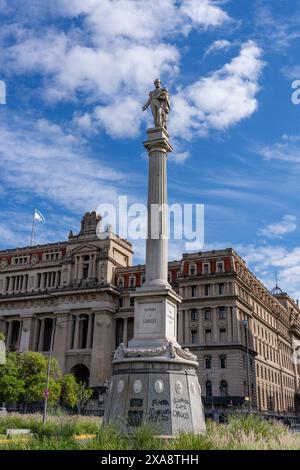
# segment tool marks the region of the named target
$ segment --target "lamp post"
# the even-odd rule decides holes
[[[0,365],[5,365],[6,363],[6,346],[3,338],[3,340],[0,339]],[[7,414],[5,403],[3,402],[0,406],[0,416],[6,416]]]
[[[246,355],[247,375],[247,383],[248,399],[249,413],[253,412],[252,411],[252,406],[250,380],[250,371],[249,356],[248,337],[248,320],[243,320],[244,331],[245,337]]]
[[[43,426],[45,425],[47,417],[47,409],[49,393],[49,387],[51,368],[51,363],[53,352],[53,347],[56,328],[60,325],[72,321],[72,317],[71,319],[65,320],[62,321],[55,324],[52,329],[50,343],[49,353],[48,360],[47,375],[46,384],[46,388],[44,392],[44,400],[43,419]],[[78,318],[79,322],[83,319],[80,315]]]

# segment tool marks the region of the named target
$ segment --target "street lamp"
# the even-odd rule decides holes
[[[0,340],[0,365],[5,365],[6,363],[6,346],[4,340]],[[0,416],[5,416],[7,415],[7,411],[5,405],[5,403],[2,403],[2,405],[0,405]]]
[[[54,339],[56,328],[60,325],[72,321],[72,317],[71,319],[65,320],[62,321],[55,324],[52,329],[51,336],[49,352],[48,361],[47,373],[46,388],[43,395],[44,397],[43,421],[43,426],[45,425],[47,416],[47,409],[49,393],[50,371],[51,373],[51,364],[53,349]],[[80,321],[84,319],[84,317],[80,316],[78,318],[79,322]]]
[[[250,370],[249,357],[248,338],[248,320],[243,320],[244,331],[245,337],[246,354],[247,372],[247,385],[248,397],[249,413],[253,412],[252,411],[252,402],[251,398],[250,381]]]

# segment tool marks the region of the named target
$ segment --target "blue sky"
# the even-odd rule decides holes
[[[300,107],[291,102],[293,80],[300,79],[299,47],[300,39],[300,2],[287,0],[159,0],[55,0],[51,2],[11,0],[0,0],[0,44],[1,50],[0,79],[6,82],[8,103],[0,106],[0,248],[24,246],[29,242],[33,209],[37,207],[46,217],[48,223],[37,227],[36,243],[66,239],[69,228],[78,231],[81,215],[88,210],[95,210],[100,203],[116,202],[119,195],[127,195],[130,202],[146,202],[147,162],[142,144],[147,126],[151,124],[150,113],[140,112],[155,79],[158,75],[171,92],[172,102],[169,130],[175,151],[169,158],[169,202],[205,204],[205,244],[206,249],[232,247],[240,253],[260,279],[270,288],[274,285],[274,268],[278,271],[279,284],[294,297],[300,297],[299,186],[300,166]],[[178,258],[183,249],[183,243],[171,241],[170,258]],[[144,244],[137,242],[135,262],[143,261]]]

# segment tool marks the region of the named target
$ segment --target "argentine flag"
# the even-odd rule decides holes
[[[34,220],[39,222],[41,223],[45,223],[45,219],[44,217],[39,210],[35,209]]]

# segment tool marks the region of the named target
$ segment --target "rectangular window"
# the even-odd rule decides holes
[[[210,265],[209,263],[205,263],[203,266],[203,273],[205,274],[209,274],[210,272]]]
[[[211,319],[211,310],[209,309],[205,309],[204,314],[204,318],[206,321],[210,321]]]
[[[191,312],[191,321],[197,321],[197,311],[196,309],[192,309]]]
[[[225,319],[226,319],[226,311],[225,307],[219,307],[218,311],[219,313],[219,318],[220,320]]]
[[[196,286],[191,286],[191,296],[194,297],[196,296]]]
[[[220,355],[219,357],[220,363],[220,367],[221,369],[225,369],[226,367],[226,355]]]
[[[191,330],[191,340],[192,344],[197,344],[198,342],[198,331],[196,330]]]
[[[218,286],[218,294],[220,295],[224,295],[225,291],[225,287],[224,283],[219,283]]]
[[[219,273],[224,272],[224,263],[222,262],[218,262],[217,265],[217,272]]]
[[[205,369],[211,369],[211,365],[212,359],[211,355],[206,355],[208,356],[204,356],[205,365]]]
[[[211,343],[211,329],[206,329],[205,332],[205,337],[206,343]]]
[[[190,274],[192,276],[194,276],[196,273],[196,267],[195,265],[191,265],[189,268]]]
[[[220,331],[220,341],[221,343],[225,343],[226,341],[226,330],[225,328],[221,328]]]
[[[204,284],[204,296],[209,296],[210,294],[210,285],[206,284],[205,286]]]

